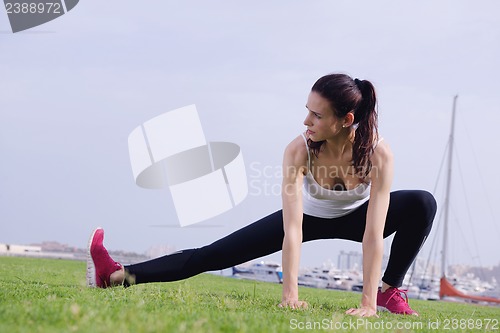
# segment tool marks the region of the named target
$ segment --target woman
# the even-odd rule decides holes
[[[309,240],[337,238],[362,242],[363,256],[363,289],[360,307],[349,309],[346,314],[364,317],[377,316],[377,307],[399,314],[418,314],[410,308],[399,289],[406,273],[419,251],[431,229],[436,210],[436,203],[432,195],[424,191],[402,191],[390,192],[393,174],[393,160],[389,145],[378,135],[375,89],[369,81],[355,79],[343,74],[330,74],[319,79],[313,86],[307,101],[307,116],[304,123],[308,130],[296,138],[286,147],[283,160],[282,209],[227,236],[205,247],[180,251],[176,253],[141,263],[124,267],[111,258],[103,245],[103,230],[99,228],[94,231],[89,244],[90,250],[87,278],[90,286],[105,287],[122,284],[126,286],[139,283],[173,281],[187,278],[202,272],[223,269],[282,250],[283,288],[281,307],[306,308],[307,303],[298,299],[298,275],[301,243]],[[382,287],[378,289],[383,251],[383,238],[395,233],[388,264],[382,280]]]

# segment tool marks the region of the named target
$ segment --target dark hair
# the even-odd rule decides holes
[[[374,151],[374,142],[378,136],[378,116],[376,108],[376,96],[374,87],[371,82],[364,80],[353,79],[349,76],[344,74],[329,74],[318,79],[311,90],[317,93],[330,102],[330,105],[336,117],[341,118],[345,116],[349,112],[354,113],[354,125],[357,125],[353,147],[352,162],[356,172],[364,179],[370,171],[372,166],[370,159]],[[317,157],[320,150],[325,141],[315,142],[309,139],[307,143]]]

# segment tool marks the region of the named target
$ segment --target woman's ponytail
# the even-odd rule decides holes
[[[360,92],[361,92],[362,98],[354,113],[354,124],[357,124],[353,146],[353,164],[357,173],[361,178],[365,178],[371,170],[371,157],[373,153],[378,135],[378,115],[376,109],[376,96],[374,87],[370,81],[354,79],[354,81]]]

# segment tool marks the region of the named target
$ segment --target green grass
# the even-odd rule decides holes
[[[500,317],[500,308],[442,302],[435,302],[411,300],[412,307],[421,313],[420,317],[399,316],[381,312],[380,318],[360,319],[344,315],[346,309],[359,305],[360,295],[356,293],[304,288],[300,289],[301,298],[309,302],[309,310],[280,309],[276,306],[281,296],[281,285],[239,280],[203,274],[181,282],[140,285],[129,288],[90,289],[85,286],[85,262],[8,257],[0,257],[0,332],[109,332],[113,333],[140,332],[294,332],[299,331],[386,332],[441,332],[445,331],[476,332],[500,332],[498,321]]]

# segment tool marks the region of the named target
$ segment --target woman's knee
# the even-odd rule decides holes
[[[417,217],[428,225],[432,225],[437,209],[437,205],[436,201],[434,197],[430,192],[423,190],[415,190],[408,193],[411,197],[410,201],[415,215]]]

